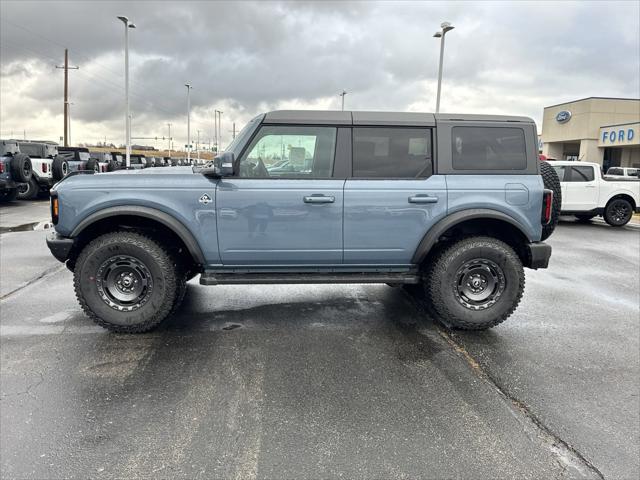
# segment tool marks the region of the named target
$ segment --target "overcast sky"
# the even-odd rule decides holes
[[[239,2],[1,1],[0,137],[21,136],[24,129],[28,138],[58,140],[62,134],[63,72],[54,67],[62,64],[64,47],[70,48],[70,63],[81,68],[69,72],[73,143],[107,141],[119,144],[124,142],[124,26],[115,16],[127,15],[138,27],[130,31],[133,137],[167,135],[167,123],[171,123],[176,146],[186,144],[186,82],[192,83],[192,137],[198,129],[205,143],[212,136],[214,107],[223,111],[223,143],[229,142],[232,121],[240,128],[249,118],[263,111],[285,108],[340,109],[339,91],[346,90],[345,109],[353,110],[434,111],[439,44],[432,36],[442,21],[451,21],[456,29],[447,34],[441,111],[527,115],[540,123],[544,106],[589,96],[640,97],[640,2],[449,2]],[[167,143],[145,142],[162,148]]]

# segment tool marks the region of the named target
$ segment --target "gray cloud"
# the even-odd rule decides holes
[[[125,2],[112,1],[58,2],[2,1],[0,92],[3,136],[6,129],[27,130],[56,139],[60,133],[62,102],[62,72],[53,67],[62,63],[63,47],[68,46],[72,63],[79,65],[81,70],[70,72],[75,141],[94,141],[105,136],[117,143],[123,138],[123,25],[114,17],[127,14],[139,27],[131,33],[132,96],[135,136],[163,134],[167,122],[173,122],[178,144],[184,143],[185,81],[192,82],[193,127],[207,136],[211,130],[211,110],[216,107],[224,110],[225,130],[233,119],[241,123],[261,110],[283,106],[339,108],[337,93],[346,88],[349,109],[433,110],[439,43],[431,36],[442,20],[450,20],[457,28],[447,36],[442,110],[525,114],[540,120],[543,106],[585,96],[640,96],[640,33],[638,3],[454,3],[450,5],[409,2]]]

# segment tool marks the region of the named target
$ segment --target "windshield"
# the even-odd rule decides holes
[[[242,148],[255,129],[257,127],[264,116],[264,114],[260,114],[249,121],[245,127],[239,132],[235,138],[227,147],[225,151],[231,152],[237,155],[240,153],[239,148]]]

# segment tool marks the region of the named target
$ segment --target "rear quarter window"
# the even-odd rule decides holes
[[[452,127],[452,166],[454,170],[525,170],[527,166],[527,161],[525,137],[523,129],[519,128],[497,127]]]

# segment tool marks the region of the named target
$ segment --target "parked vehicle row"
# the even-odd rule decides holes
[[[92,151],[85,147],[63,147],[54,142],[30,140],[2,140],[2,162],[0,166],[0,201],[11,201],[16,199],[33,199],[42,194],[47,194],[54,184],[73,172],[84,171],[93,171],[97,173],[105,173],[126,168],[125,154],[117,152]],[[147,156],[139,154],[130,154],[130,169],[139,169],[157,167],[182,166],[204,164],[205,160],[189,159],[178,157]]]

